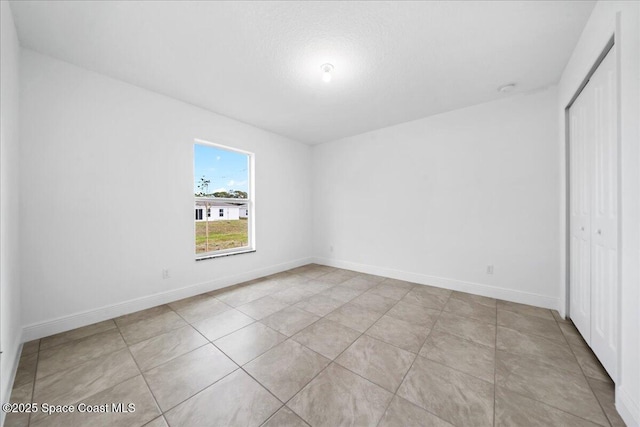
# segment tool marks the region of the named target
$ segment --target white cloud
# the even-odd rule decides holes
[[[218,189],[214,189],[213,192],[225,192],[228,190],[225,188],[216,188]]]
[[[234,187],[232,186],[238,187],[243,186],[247,184],[247,182],[246,180],[240,181],[231,180],[226,184],[230,187]]]

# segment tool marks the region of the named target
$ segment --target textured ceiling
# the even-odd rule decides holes
[[[10,3],[22,46],[307,143],[324,142],[507,96],[496,91],[501,84],[517,82],[516,93],[556,84],[593,7],[592,1],[428,2],[236,2],[56,1],[46,2],[18,1]],[[335,66],[332,83],[322,82],[320,66],[327,61]]]

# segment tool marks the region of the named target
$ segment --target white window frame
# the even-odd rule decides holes
[[[226,249],[201,253],[195,253],[195,243],[194,246],[195,260],[198,261],[214,258],[246,253],[256,252],[255,233],[255,154],[251,152],[228,146],[199,139],[194,139],[194,145],[200,145],[213,147],[245,155],[247,155],[248,159],[247,171],[248,186],[247,199],[217,198],[210,198],[212,200],[229,203],[237,203],[242,200],[247,206],[246,208],[250,214],[247,220],[248,236],[248,244],[242,247]],[[192,170],[192,180],[195,176],[195,148],[192,153],[192,157],[194,164],[194,170]],[[195,220],[194,222],[194,238],[195,236]]]

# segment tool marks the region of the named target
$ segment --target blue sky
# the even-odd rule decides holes
[[[205,145],[195,144],[194,149],[194,193],[199,192],[198,184],[202,176],[211,181],[209,182],[208,193],[212,193],[218,191],[224,191],[235,190],[248,191],[248,157],[247,155],[210,146]]]

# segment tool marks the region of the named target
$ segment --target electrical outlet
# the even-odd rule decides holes
[[[170,278],[170,274],[169,269],[163,269],[162,272],[162,278],[164,279],[168,279]]]
[[[334,251],[334,247],[333,246],[329,246],[329,249],[331,253]]]
[[[492,265],[487,265],[487,269],[486,270],[487,274],[493,274],[494,272],[494,266]]]

